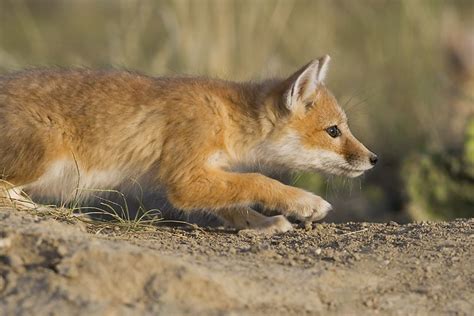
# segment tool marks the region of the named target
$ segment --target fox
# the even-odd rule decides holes
[[[236,229],[280,233],[294,229],[289,218],[311,223],[323,219],[332,209],[331,204],[316,194],[283,183],[255,170],[256,166],[280,170],[317,172],[356,177],[375,166],[378,157],[356,139],[350,131],[345,113],[325,84],[330,59],[329,54],[311,61],[286,78],[243,82],[235,82],[203,77],[153,77],[127,70],[59,69],[39,69],[25,70],[0,76],[0,189],[3,199],[24,199],[22,192],[64,201],[70,199],[79,188],[87,200],[87,189],[109,189],[118,187],[129,179],[136,179],[142,187],[163,192],[171,205],[179,210],[190,213],[201,210],[214,214],[227,225]],[[256,206],[274,212],[272,216],[256,210]]]

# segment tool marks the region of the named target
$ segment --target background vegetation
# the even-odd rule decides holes
[[[201,74],[235,80],[256,80],[270,76],[284,76],[311,59],[329,53],[333,61],[329,75],[328,84],[347,111],[354,134],[380,156],[380,163],[375,170],[361,179],[349,180],[301,174],[297,180],[298,184],[320,193],[336,205],[337,213],[331,220],[368,220],[444,218],[474,215],[472,173],[459,172],[452,176],[453,168],[437,162],[440,155],[459,162],[459,170],[469,169],[473,160],[460,158],[469,151],[464,149],[465,125],[473,110],[474,47],[469,53],[469,42],[474,46],[474,12],[472,1],[410,0],[403,1],[377,0],[352,1],[242,0],[110,1],[76,0],[0,0],[0,74],[27,67],[58,66],[120,67],[139,70],[150,75],[158,75],[182,73]],[[449,190],[440,208],[436,200],[421,197],[431,196],[431,187],[444,187],[449,180]],[[461,195],[466,199],[452,207],[451,199],[457,199]],[[439,170],[443,177],[428,176]],[[431,210],[439,215],[430,216]]]

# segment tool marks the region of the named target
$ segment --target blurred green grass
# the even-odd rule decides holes
[[[297,184],[319,192],[341,206],[340,218],[381,220],[401,216],[390,212],[403,210],[405,204],[404,189],[400,174],[402,160],[414,153],[448,146],[454,137],[444,128],[451,109],[448,99],[451,82],[447,74],[442,36],[443,13],[452,9],[465,19],[473,17],[472,1],[410,0],[401,1],[381,0],[347,1],[263,0],[212,0],[140,1],[44,0],[40,1],[0,0],[0,73],[29,67],[58,66],[120,67],[138,70],[153,75],[184,73],[206,75],[235,80],[256,80],[271,76],[284,76],[311,59],[327,53],[333,57],[328,84],[347,111],[354,134],[381,157],[380,165],[363,179],[351,181],[302,175]]]

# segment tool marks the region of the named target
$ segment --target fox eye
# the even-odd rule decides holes
[[[335,138],[341,135],[341,131],[339,129],[335,124],[334,126],[327,127],[326,131],[331,137]]]

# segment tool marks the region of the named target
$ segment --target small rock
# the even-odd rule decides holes
[[[320,255],[322,253],[322,249],[320,248],[318,248],[314,251],[316,255]]]
[[[196,229],[190,232],[191,237],[192,236],[197,237],[200,235],[200,231]]]
[[[10,255],[5,258],[7,264],[14,268],[23,266],[23,261],[21,257],[17,255],[13,254],[11,255]]]
[[[68,251],[67,247],[63,245],[59,245],[56,250],[59,255],[63,257],[64,256],[68,253]]]
[[[16,254],[12,254],[8,256],[2,256],[1,255],[0,260],[11,267],[14,272],[18,273],[23,273],[25,270],[24,262],[22,258]]]
[[[369,299],[365,301],[362,303],[366,306],[370,308],[374,306],[374,301],[371,299]]]
[[[8,248],[10,247],[12,242],[10,237],[8,237],[0,239],[0,248]]]
[[[1,274],[0,277],[0,293],[4,291],[7,285],[7,283],[5,279]]]
[[[268,258],[275,258],[279,256],[277,252],[271,249],[264,249],[266,250],[261,250],[259,254],[260,256]]]
[[[56,265],[57,272],[62,275],[69,278],[75,278],[79,276],[79,273],[77,267],[73,265],[67,264],[61,264],[57,266]]]
[[[258,246],[260,245],[255,244],[251,246],[250,247],[248,250],[250,252],[255,254],[261,252],[263,250],[262,247]]]
[[[273,259],[278,260],[282,259],[283,258],[280,254],[279,255],[276,251],[273,256]]]

